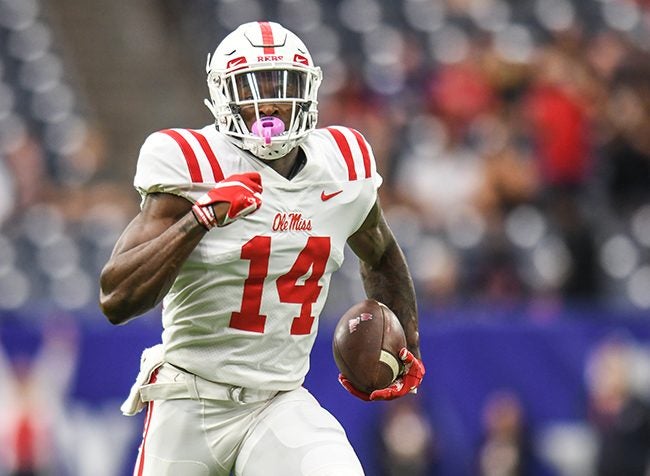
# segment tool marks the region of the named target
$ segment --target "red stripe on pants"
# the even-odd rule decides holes
[[[149,401],[147,409],[147,414],[144,427],[143,438],[140,449],[139,459],[137,471],[136,476],[142,476],[144,473],[145,449],[145,445],[151,421],[153,411],[153,407],[154,401]],[[152,374],[150,380],[149,378],[149,383],[154,383],[157,378],[158,368]]]

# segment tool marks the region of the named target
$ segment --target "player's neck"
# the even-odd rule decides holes
[[[289,180],[295,177],[297,174],[303,167],[306,161],[306,158],[304,153],[300,147],[296,147],[284,157],[274,160],[263,160],[264,163],[281,175]]]

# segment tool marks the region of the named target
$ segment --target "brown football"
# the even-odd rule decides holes
[[[373,390],[384,388],[391,384],[403,369],[398,356],[399,351],[406,346],[406,338],[400,322],[393,312],[385,305],[375,300],[367,299],[356,304],[346,311],[338,322],[334,332],[332,347],[334,359],[341,374],[347,378],[357,389],[370,394]]]

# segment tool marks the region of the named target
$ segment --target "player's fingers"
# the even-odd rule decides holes
[[[404,383],[401,378],[396,380],[389,386],[383,389],[373,391],[370,395],[370,400],[389,400],[399,397],[400,393],[404,387]]]
[[[421,379],[425,372],[425,370],[423,362],[415,357],[412,353],[405,348],[402,348],[399,354],[400,359],[404,362],[404,375],[415,376],[421,380]]]
[[[395,389],[389,388],[385,388],[385,389],[373,391],[370,397],[370,401],[385,400],[391,400],[397,398],[398,393]]]
[[[250,189],[255,192],[262,192],[262,186],[261,175],[257,172],[248,172],[246,173],[238,174],[234,174],[227,177],[220,183],[225,186],[227,186],[231,183],[239,183],[244,185]]]
[[[261,181],[261,176],[259,172],[249,172],[245,174],[254,182],[261,185],[262,179]]]
[[[405,363],[403,364],[409,364],[416,360],[413,354],[405,347],[400,350],[399,354],[399,358]]]
[[[373,391],[370,395],[370,400],[372,401],[381,400],[385,400],[389,399],[387,394],[389,394],[388,389],[383,389],[381,390],[377,390]]]
[[[366,401],[370,400],[370,396],[366,393],[359,390],[355,388],[353,384],[341,374],[339,374],[338,379],[340,384],[350,393],[354,396],[363,400]]]
[[[344,378],[340,376],[339,377],[339,382],[343,387],[344,389],[350,393],[353,393],[353,389],[349,382]]]
[[[415,359],[412,364],[411,366],[410,373],[416,374],[420,379],[421,380],[424,375],[426,371],[424,365],[422,361],[418,359]]]
[[[244,174],[247,180],[251,187],[252,188],[257,190],[260,191],[262,190],[262,186],[261,175],[257,172],[251,172]]]

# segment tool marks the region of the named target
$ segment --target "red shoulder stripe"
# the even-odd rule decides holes
[[[205,136],[194,130],[189,130],[190,133],[196,138],[200,145],[207,158],[212,170],[214,176],[215,182],[221,182],[224,178],[223,173],[216,156],[210,146]]]
[[[336,142],[343,156],[345,161],[348,168],[348,174],[349,180],[356,180],[357,176],[355,168],[351,150],[347,140],[342,132],[337,129],[333,128],[325,128],[332,135]]]
[[[365,178],[370,178],[371,174],[371,166],[369,152],[366,142],[362,135],[358,131],[354,129],[350,129],[354,135],[356,139],[362,154],[365,173]]]
[[[192,182],[203,182],[203,180],[197,158],[192,148],[186,139],[177,131],[169,129],[160,131],[160,132],[166,134],[175,140],[180,147],[186,161]]]

